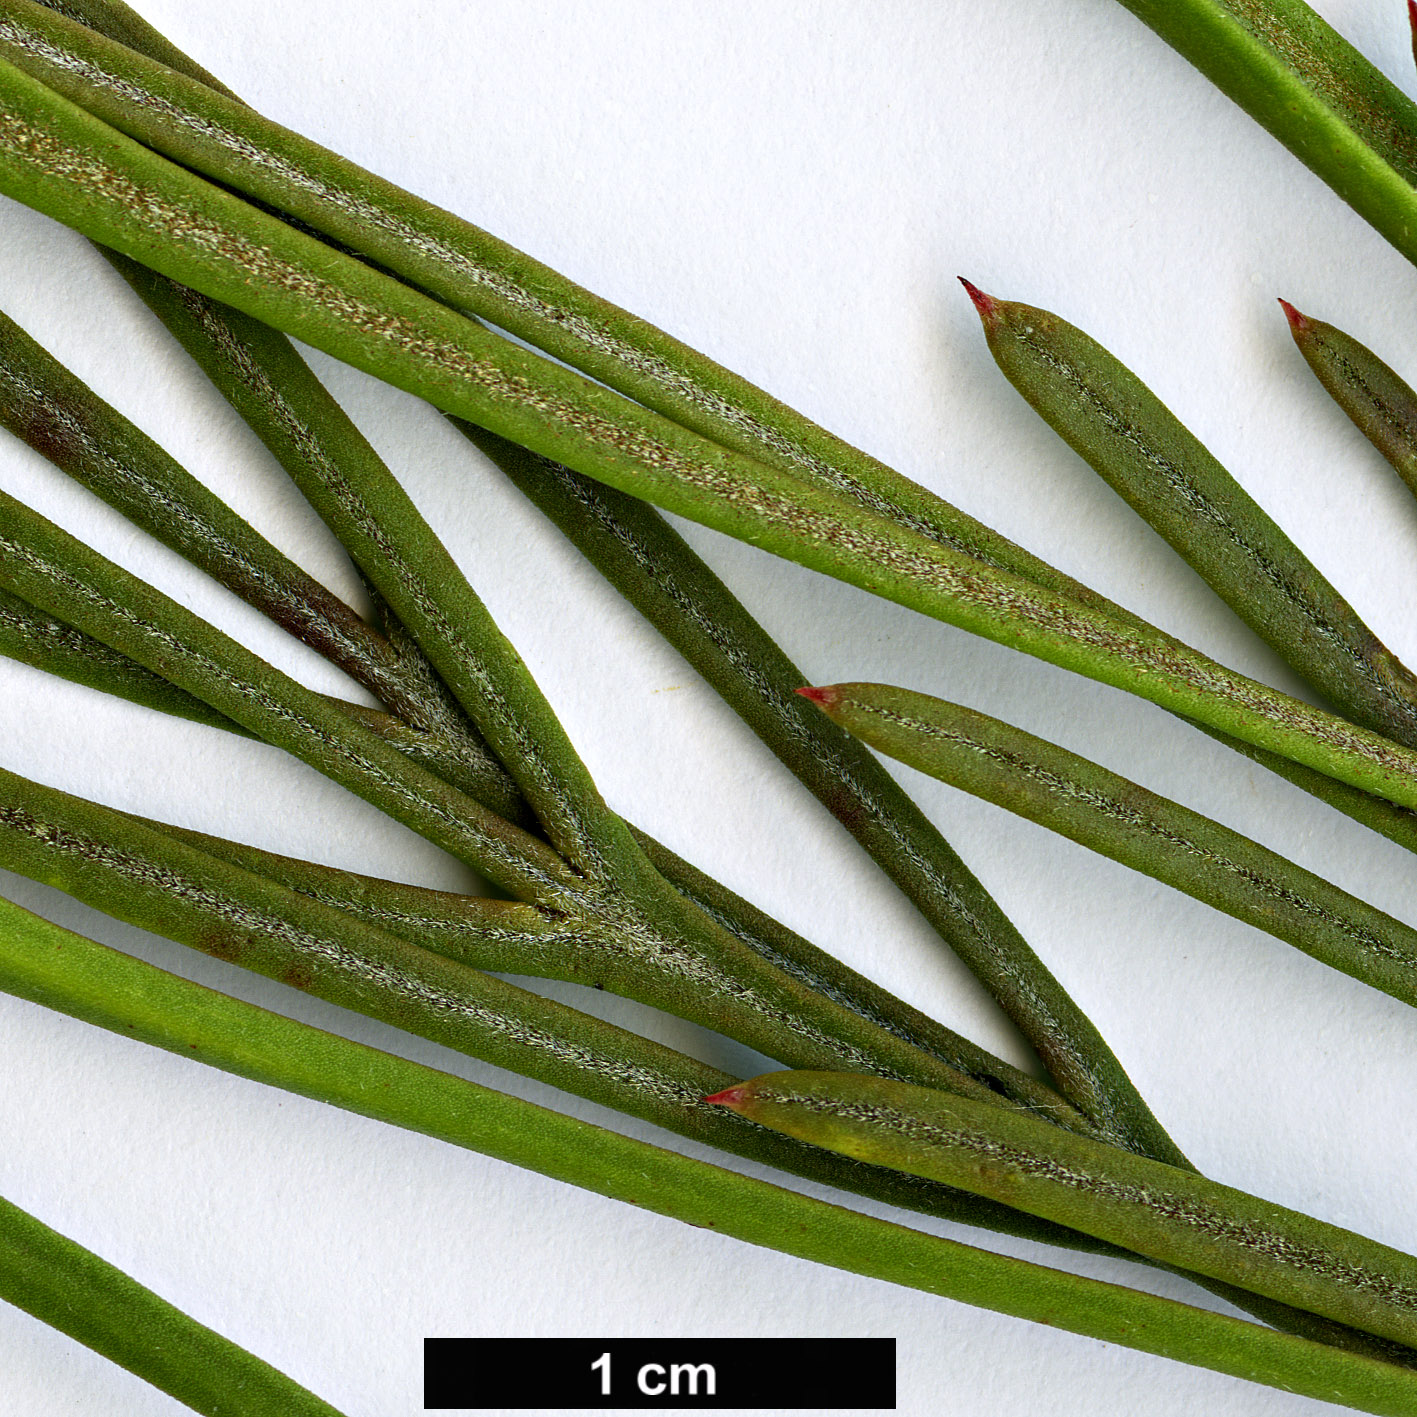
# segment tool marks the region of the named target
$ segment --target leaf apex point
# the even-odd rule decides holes
[[[958,279],[970,297],[982,319],[988,322],[997,311],[999,302],[981,290],[965,277],[959,275]]]
[[[1296,334],[1300,333],[1308,329],[1312,322],[1292,304],[1280,296],[1278,301],[1284,312],[1292,331]],[[1409,4],[1417,4],[1417,0],[1409,0]]]
[[[742,1100],[744,1091],[744,1084],[735,1084],[735,1085],[712,1095],[707,1096],[702,1099],[707,1104],[726,1106],[732,1108]]]

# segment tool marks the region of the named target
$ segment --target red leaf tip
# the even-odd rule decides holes
[[[731,1108],[742,1101],[745,1088],[745,1084],[739,1084],[712,1095],[706,1096],[703,1100],[706,1104],[721,1105]]]
[[[998,308],[998,301],[985,293],[967,279],[961,276],[959,280],[970,297],[982,319],[987,322],[994,316]]]
[[[1279,298],[1279,302],[1290,325],[1292,331],[1296,334],[1306,331],[1313,322],[1289,302],[1283,298]],[[1409,3],[1417,3],[1417,0],[1409,0]]]
[[[834,688],[830,687],[821,687],[805,686],[794,690],[797,694],[813,702],[824,709],[829,708],[836,700],[838,696]]]
[[[1417,39],[1417,0],[1408,0],[1409,17],[1410,23],[1414,32],[1414,38]]]

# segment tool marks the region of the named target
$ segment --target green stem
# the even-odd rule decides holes
[[[1417,106],[1301,0],[1120,0],[1137,16],[1287,147],[1410,261],[1417,257]]]
[[[207,1417],[340,1417],[333,1407],[267,1363],[188,1316],[126,1274],[4,1199],[0,1199],[0,1297],[80,1342]],[[41,921],[34,925],[7,902],[0,902],[0,932],[45,935]]]
[[[624,1137],[228,998],[51,925],[6,903],[0,907],[0,989],[198,1061],[429,1135],[721,1233],[855,1273],[868,1275],[1388,1417],[1417,1415],[1417,1375],[1404,1369],[1184,1304],[1002,1256],[868,1217]]]
[[[1315,958],[1409,1004],[1417,1005],[1417,931],[1234,831],[1068,751],[983,714],[912,691],[873,684],[844,684],[805,691],[827,714],[869,744],[915,768],[1025,817],[1290,943]]]

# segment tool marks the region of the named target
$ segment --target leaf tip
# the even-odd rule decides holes
[[[715,1105],[719,1105],[734,1109],[742,1103],[745,1091],[745,1084],[737,1084],[729,1088],[703,1098],[704,1103]]]
[[[824,709],[829,709],[836,701],[839,695],[834,687],[823,687],[805,686],[796,689],[795,693],[809,700]]]
[[[1281,297],[1279,302],[1284,312],[1292,331],[1296,336],[1307,331],[1313,322],[1289,302]],[[1409,0],[1409,3],[1417,4],[1417,0]]]
[[[981,318],[987,325],[992,319],[998,310],[999,302],[981,290],[965,277],[959,276],[959,280],[974,304]]]

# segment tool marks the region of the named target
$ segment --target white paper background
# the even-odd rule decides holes
[[[477,222],[703,349],[1036,551],[1233,666],[1295,692],[1287,671],[1021,402],[995,370],[955,276],[1055,310],[1099,338],[1157,388],[1408,662],[1417,662],[1417,506],[1310,380],[1273,300],[1282,294],[1417,373],[1413,270],[1299,165],[1112,0],[752,4],[573,3],[143,0],[151,21],[261,110]],[[1322,1405],[743,1246],[439,1144],[237,1080],[0,996],[0,1191],[359,1417],[419,1412],[423,1335],[883,1335],[899,1339],[899,1411],[909,1414],[1299,1414]],[[908,785],[1095,1020],[1178,1142],[1208,1174],[1412,1250],[1417,1244],[1417,1139],[1409,1124],[1417,1022],[1410,1010],[1185,897],[908,772]],[[613,804],[794,927],[987,1045],[1022,1060],[1018,1038],[847,838],[706,689],[429,408],[317,355],[312,359],[409,487],[529,662]],[[1055,739],[1249,833],[1408,921],[1417,921],[1411,858],[1148,706],[691,527],[687,533],[816,682],[879,678],[954,697]],[[277,752],[157,717],[0,662],[0,765],[114,804],[330,862],[450,887],[462,868]],[[357,596],[350,568],[262,450],[111,271],[72,234],[6,205],[0,305],[316,574]],[[0,482],[316,687],[349,693],[341,679],[7,438],[0,450]],[[0,1408],[19,1417],[186,1410],[13,1309],[0,1309]],[[595,1110],[222,967],[8,876],[3,889],[56,920],[273,1007],[591,1117]],[[1398,0],[1329,0],[1318,8],[1402,84],[1413,86],[1405,18]],[[752,1061],[708,1037],[604,999],[601,1006],[734,1068]],[[1208,1303],[1183,1283],[1067,1256],[1074,1267]]]

